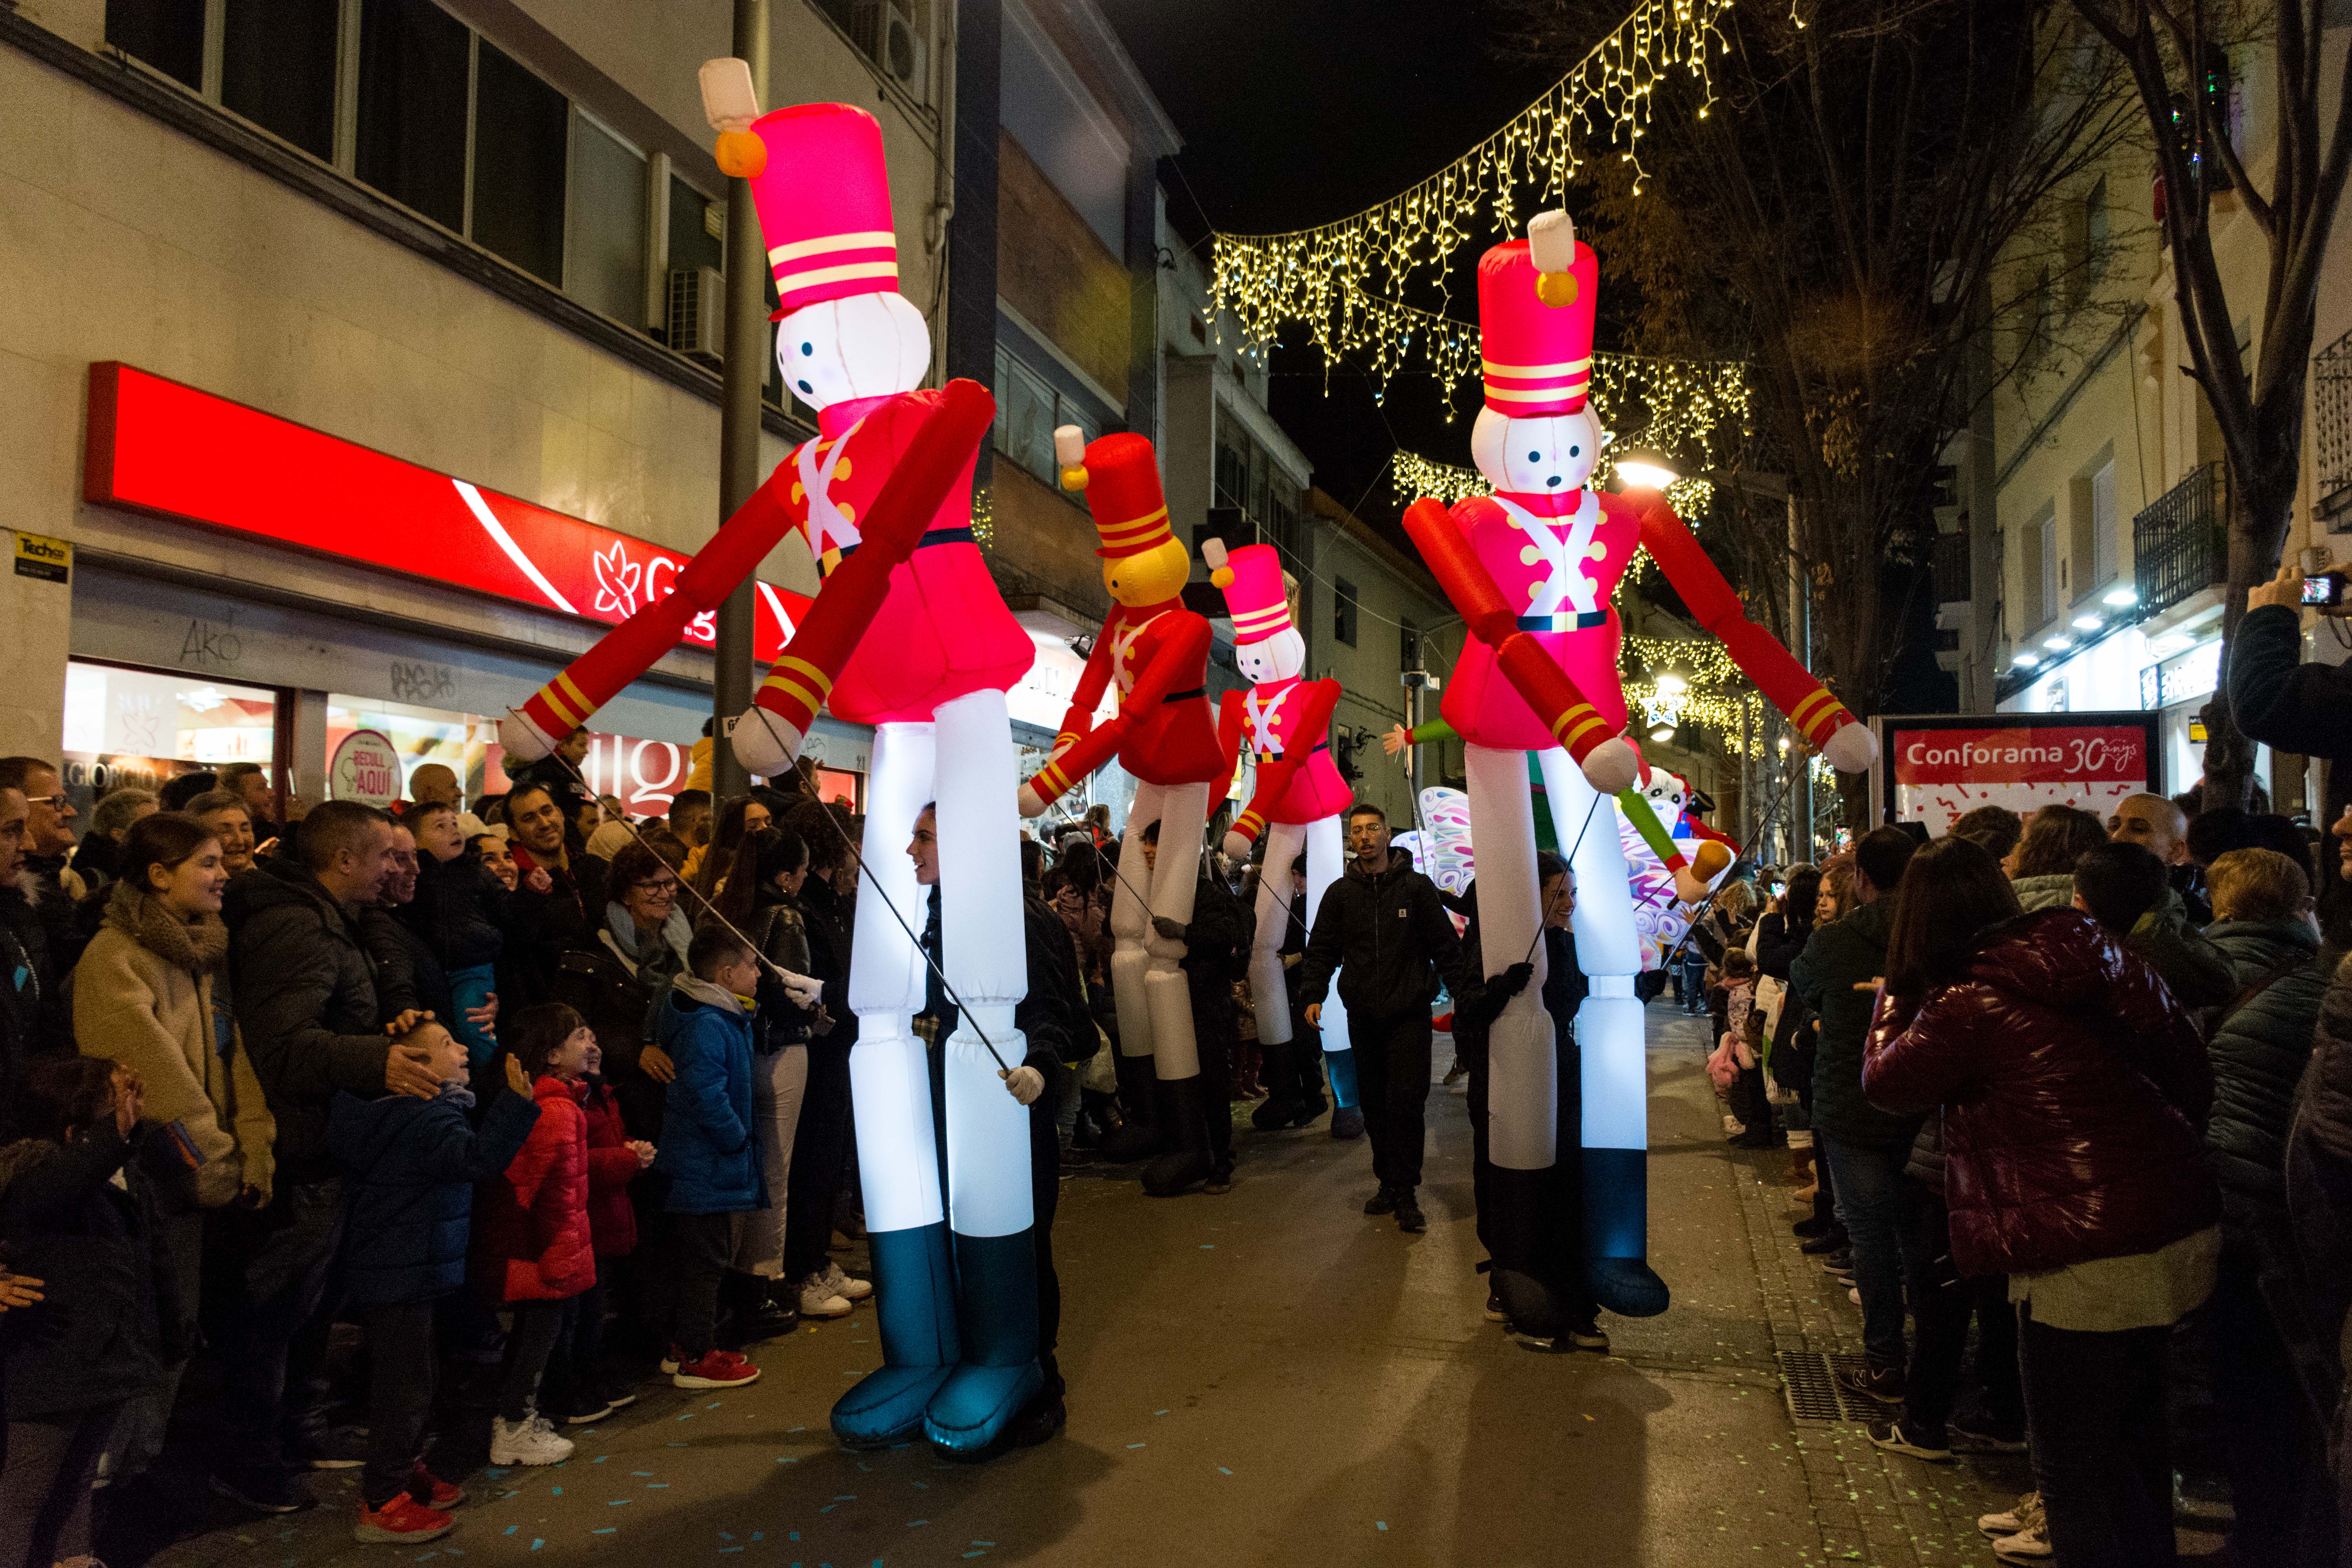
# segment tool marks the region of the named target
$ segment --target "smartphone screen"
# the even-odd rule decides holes
[[[2345,578],[2334,574],[2305,576],[2302,584],[2301,603],[2305,605],[2333,607],[2340,602],[2345,585]]]

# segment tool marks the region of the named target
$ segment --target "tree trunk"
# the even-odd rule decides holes
[[[2200,712],[2207,727],[2204,782],[2199,804],[2204,809],[2230,806],[2251,809],[2257,745],[2241,731],[2227,697],[2229,666],[2251,588],[2269,580],[2277,570],[2291,521],[2300,457],[2299,424],[2281,441],[2267,419],[2255,432],[2261,447],[2252,475],[2242,476],[2231,465],[2222,644],[2216,690]]]

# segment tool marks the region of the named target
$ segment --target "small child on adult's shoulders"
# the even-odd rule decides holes
[[[541,1383],[551,1361],[568,1361],[578,1301],[597,1282],[588,1209],[589,1183],[586,1117],[581,1103],[597,1051],[593,1034],[578,1013],[563,1004],[544,1004],[526,1010],[514,1021],[506,1047],[541,1115],[499,1179],[483,1187],[477,1247],[477,1282],[506,1302],[514,1317],[489,1451],[492,1465],[548,1465],[568,1458],[575,1446],[554,1430],[554,1416],[541,1411]]]
[[[765,1202],[752,1083],[753,1009],[760,972],[757,957],[740,935],[713,923],[695,931],[688,953],[688,973],[678,975],[656,1010],[656,1040],[675,1064],[675,1078],[667,1089],[656,1169],[671,1178],[666,1206],[674,1249],[675,1308],[670,1352],[662,1364],[678,1387],[734,1387],[755,1381],[761,1371],[740,1353],[715,1347],[718,1293],[732,1252],[730,1216]]]
[[[422,1457],[424,1430],[433,1405],[436,1363],[433,1303],[464,1286],[475,1184],[495,1180],[524,1145],[541,1115],[516,1059],[506,1058],[506,1094],[498,1095],[478,1131],[472,1126],[468,1045],[437,1022],[416,1022],[398,1041],[427,1051],[443,1088],[431,1100],[401,1095],[365,1100],[339,1091],[331,1112],[330,1144],[345,1172],[347,1302],[364,1318],[371,1356],[370,1441],[355,1539],[370,1543],[432,1541],[455,1527],[448,1510],[465,1498],[463,1489],[433,1476]]]

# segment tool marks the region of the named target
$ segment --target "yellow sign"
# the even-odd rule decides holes
[[[62,584],[68,583],[72,560],[72,546],[69,542],[18,531],[16,534],[15,569],[16,574]]]
[[[2191,720],[2189,729],[2189,741],[2194,744],[2204,744],[2208,740],[2206,724],[2200,720]]]

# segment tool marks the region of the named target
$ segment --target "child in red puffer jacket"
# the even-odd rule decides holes
[[[550,1364],[541,1405],[553,1413],[551,1418],[577,1426],[593,1422],[635,1401],[637,1394],[604,1367],[602,1352],[608,1297],[622,1262],[637,1246],[637,1223],[629,1188],[632,1181],[655,1159],[655,1144],[627,1137],[618,1100],[599,1075],[602,1050],[591,1043],[583,1109],[584,1114],[588,1188],[587,1206],[594,1260],[595,1283],[576,1300],[567,1361]]]
[[[588,1206],[591,1187],[584,1096],[595,1047],[593,1036],[576,1010],[550,1003],[523,1011],[507,1033],[507,1046],[530,1079],[540,1115],[525,1145],[499,1180],[482,1187],[476,1225],[476,1279],[507,1304],[514,1318],[490,1449],[491,1465],[542,1465],[562,1462],[574,1447],[539,1410],[540,1384],[551,1360],[569,1363],[569,1344],[580,1298],[597,1283]]]

